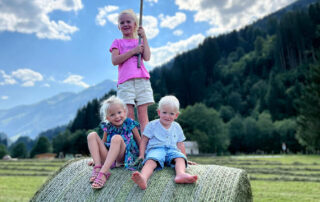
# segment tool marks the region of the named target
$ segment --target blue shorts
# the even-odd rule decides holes
[[[165,147],[155,147],[157,148],[152,148],[147,151],[145,159],[143,163],[143,166],[147,160],[153,160],[157,162],[158,166],[157,168],[161,169],[166,165],[171,167],[175,167],[175,163],[173,160],[177,158],[181,158],[185,159],[185,163],[187,168],[187,160],[186,156],[177,149],[173,148]]]

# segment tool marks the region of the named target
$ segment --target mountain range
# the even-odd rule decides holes
[[[41,132],[51,128],[67,124],[75,117],[77,110],[95,98],[100,98],[112,89],[116,89],[116,82],[110,80],[106,80],[96,85],[88,88],[78,93],[65,92],[31,105],[23,105],[4,110],[0,110],[0,132],[4,132],[8,137],[9,139],[14,140],[21,136],[29,136],[30,138],[34,138]]]

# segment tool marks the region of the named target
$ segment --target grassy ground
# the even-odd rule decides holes
[[[252,187],[254,202],[265,202],[269,201],[282,202],[300,202],[307,201],[312,202],[320,201],[320,155],[294,155],[254,156],[235,156],[225,157],[203,156],[193,156],[189,159],[200,164],[212,164],[245,169],[248,173]],[[47,179],[50,175],[60,168],[66,161],[54,160],[55,161],[41,160],[20,160],[16,161],[0,161],[0,202],[23,201],[28,201]]]
[[[215,157],[190,157],[190,160],[203,164],[214,164],[239,168],[246,170],[249,176],[253,193],[254,202],[268,202],[272,201],[277,202],[301,202],[305,201],[312,202],[320,201],[320,155],[279,155],[257,156],[247,155],[245,156]]]
[[[62,166],[66,161],[62,160],[26,160],[10,161],[6,161],[0,160],[0,202],[10,202],[17,201],[21,202],[30,200],[34,194],[48,178],[52,174]]]

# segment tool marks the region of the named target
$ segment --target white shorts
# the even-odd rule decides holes
[[[117,96],[118,97],[123,100],[126,104],[130,104],[138,106],[140,105],[147,104],[152,104],[154,103],[153,92],[150,81],[149,79],[139,78],[135,79],[132,79],[118,85]]]

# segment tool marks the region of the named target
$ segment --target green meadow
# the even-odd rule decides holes
[[[26,159],[28,160],[6,161],[0,160],[0,202],[29,201],[37,190],[44,184],[48,177],[58,170],[67,161],[61,160],[46,160]]]
[[[189,159],[200,164],[212,164],[240,168],[247,171],[250,179],[253,195],[254,202],[285,201],[289,202],[295,201],[299,202],[304,201],[312,202],[320,201],[320,155],[270,155],[260,156],[244,155],[242,156],[226,156],[222,157],[210,156],[190,156]],[[6,202],[17,201],[29,201],[33,195],[49,177],[67,162],[63,160],[39,160],[31,159],[29,160],[7,161],[0,160],[0,201]]]

